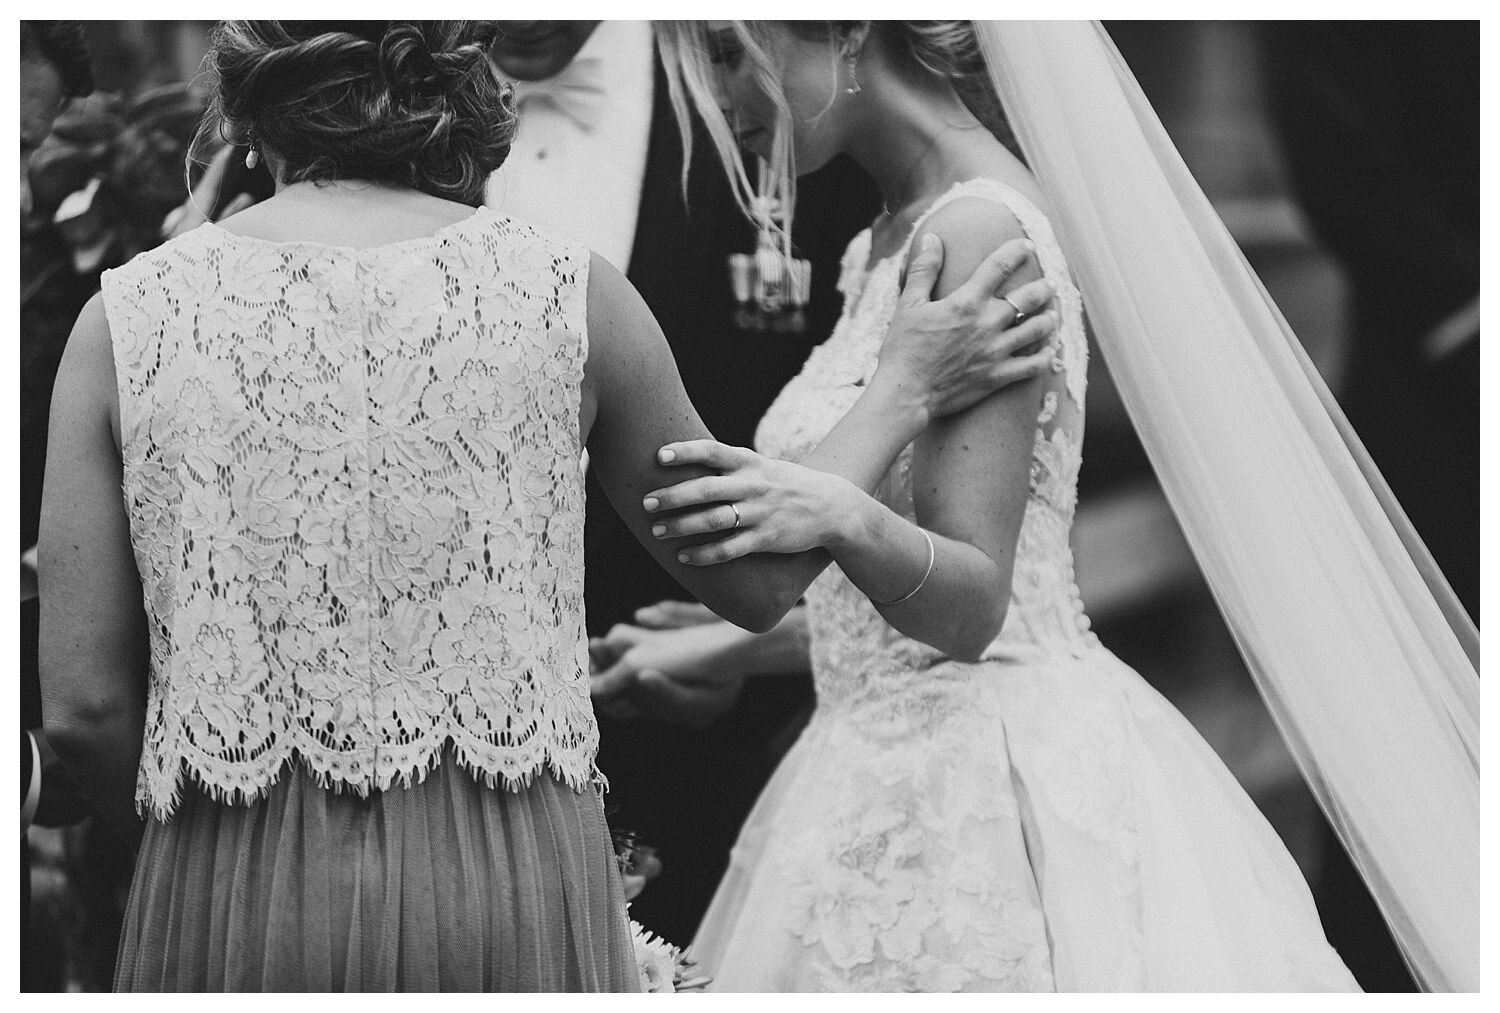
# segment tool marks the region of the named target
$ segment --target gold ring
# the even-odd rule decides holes
[[[736,504],[731,503],[729,504],[735,515],[735,521],[733,527],[729,530],[737,530],[741,523],[741,517]]]

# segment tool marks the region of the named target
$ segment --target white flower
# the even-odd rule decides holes
[[[632,940],[643,993],[674,993],[679,963],[680,951],[633,920],[629,922],[632,933]]]

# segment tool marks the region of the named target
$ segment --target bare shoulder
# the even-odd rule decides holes
[[[589,335],[588,369],[593,371],[629,360],[660,339],[656,322],[639,293],[623,274],[606,259],[590,251],[586,299],[587,326]]]
[[[943,268],[935,293],[941,297],[956,288],[969,278],[982,261],[998,248],[1013,239],[1025,237],[1026,233],[1018,217],[1005,205],[981,196],[962,196],[949,202],[928,216],[915,232],[912,248],[916,249],[926,234],[935,234],[942,240],[944,253]],[[1032,264],[1008,279],[1015,284],[1041,276]]]
[[[102,292],[93,295],[81,310],[73,328],[64,351],[63,368],[91,373],[107,366],[111,379],[113,375],[113,354],[111,344],[111,333]]]
[[[942,238],[946,247],[956,247],[967,243],[990,242],[997,239],[1002,242],[1025,234],[1020,221],[1010,208],[992,199],[975,195],[967,195],[953,199],[929,215],[915,232],[918,239],[927,232],[934,232]]]
[[[593,410],[597,407],[600,419],[618,421],[625,415],[645,412],[645,404],[681,420],[686,403],[675,361],[664,334],[636,288],[613,266],[596,254],[591,255],[587,292],[588,353],[584,377],[584,436],[592,432]]]
[[[107,423],[109,430],[118,442],[118,398],[111,333],[102,293],[96,293],[82,309],[66,344],[55,381],[52,400],[51,423],[91,428],[98,423]]]
[[[587,283],[587,311],[591,327],[604,324],[610,320],[632,311],[632,301],[640,298],[628,280],[608,260],[590,250]]]

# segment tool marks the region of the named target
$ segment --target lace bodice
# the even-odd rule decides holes
[[[1074,580],[1069,535],[1075,509],[1081,453],[1087,354],[1082,301],[1048,221],[1030,201],[999,182],[977,179],[956,186],[931,206],[917,225],[947,203],[968,196],[998,201],[1013,214],[1034,244],[1042,272],[1057,284],[1060,332],[1051,376],[1047,379],[1034,442],[1029,497],[1019,535],[1008,617],[985,657],[1036,660],[1057,654],[1077,654],[1096,646]],[[878,352],[895,310],[907,250],[868,266],[871,238],[868,229],[853,240],[845,253],[840,283],[846,306],[829,340],[814,350],[801,373],[787,385],[762,421],[755,440],[762,453],[794,461],[809,453],[856,401],[876,369]],[[808,590],[814,676],[821,705],[862,702],[894,704],[933,689],[932,677],[911,680],[911,672],[932,669],[944,655],[894,630],[836,566],[832,566]],[[912,447],[905,448],[876,493],[883,502],[908,519],[915,519],[910,476]],[[953,677],[964,677],[958,667],[946,666]]]
[[[137,803],[164,818],[173,810],[184,771],[227,802],[251,800],[271,785],[295,755],[326,785],[364,792],[423,777],[450,741],[460,761],[488,783],[516,787],[544,767],[575,787],[593,782],[597,733],[588,696],[583,604],[583,503],[578,414],[586,341],[587,253],[484,209],[433,236],[364,250],[250,239],[207,225],[103,276],[119,389],[125,497],[150,629],[150,681]]]

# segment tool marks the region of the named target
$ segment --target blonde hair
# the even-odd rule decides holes
[[[709,33],[705,21],[653,21],[653,25],[682,142],[683,155],[682,182],[685,193],[695,140],[693,119],[695,112],[705,127],[742,212],[753,222],[780,234],[784,250],[790,252],[790,217],[795,201],[796,174],[791,143],[792,111],[779,82],[780,64],[771,53],[772,22],[732,21],[735,36],[745,51],[757,83],[778,110],[770,158],[762,162],[758,178],[753,182],[731,127],[715,99]],[[781,220],[767,219],[768,201],[779,206]]]
[[[764,224],[777,234],[788,253],[797,174],[791,140],[793,113],[781,85],[782,61],[775,55],[778,35],[786,31],[803,38],[828,40],[833,86],[822,116],[838,97],[838,68],[848,38],[878,31],[925,72],[950,81],[966,106],[1000,142],[1024,160],[990,80],[974,27],[971,21],[730,21],[758,85],[778,110],[771,150],[756,181],[752,181],[734,134],[715,97],[709,28],[704,21],[665,21],[653,23],[682,140],[684,192],[695,140],[694,115],[702,121],[743,213],[759,225],[768,203],[779,206],[781,219]]]

